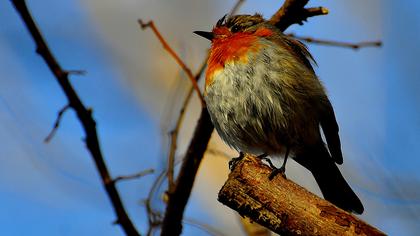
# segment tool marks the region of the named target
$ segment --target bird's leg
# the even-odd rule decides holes
[[[229,162],[229,168],[231,171],[235,168],[239,161],[243,159],[244,157],[244,153],[242,152],[240,152],[238,157],[236,157],[232,158]]]
[[[270,173],[269,178],[271,181],[277,174],[281,174],[283,177],[287,177],[285,175],[285,171],[286,163],[288,158],[289,152],[290,150],[288,146],[286,149],[286,151],[283,163],[281,167],[279,168],[273,168],[273,171]]]

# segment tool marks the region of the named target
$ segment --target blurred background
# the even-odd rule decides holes
[[[140,179],[118,183],[118,187],[130,216],[143,234],[147,229],[147,217],[143,202],[147,196],[153,181],[165,167],[168,150],[168,133],[174,126],[181,104],[190,85],[180,68],[162,47],[150,29],[142,31],[137,24],[137,19],[152,20],[170,44],[194,71],[199,69],[210,43],[191,33],[195,30],[209,30],[220,17],[229,12],[236,1],[176,0],[96,0],[80,1],[28,0],[28,6],[56,57],[66,70],[86,70],[85,76],[71,76],[71,80],[85,104],[93,108],[103,152],[112,175],[127,175],[151,168],[157,172]],[[303,26],[293,26],[286,31],[305,36],[349,42],[383,40],[383,48],[366,48],[356,51],[349,49],[309,44],[309,48],[318,63],[317,73],[327,89],[336,112],[345,159],[341,170],[365,204],[365,213],[360,217],[390,235],[414,235],[420,231],[420,147],[418,143],[420,139],[420,69],[418,57],[420,53],[420,1],[412,0],[395,2],[390,0],[310,1],[310,6],[325,6],[331,11],[329,15],[312,18]],[[44,62],[35,52],[34,43],[10,2],[0,1],[0,235],[124,235],[119,227],[112,225],[115,216],[108,198],[103,189],[94,165],[82,141],[83,132],[73,112],[67,111],[53,140],[47,144],[42,141],[50,131],[59,111],[67,103],[63,93]],[[184,235],[209,235],[192,222],[206,223],[207,229],[216,229],[218,235],[244,235],[236,213],[216,201],[217,194],[228,175],[227,158],[206,153],[185,216],[189,223],[184,226]],[[195,125],[199,109],[198,99],[194,96],[181,131],[177,159],[181,158]],[[283,1],[268,0],[264,1],[246,0],[239,13],[261,12],[267,19],[280,7]],[[289,177],[316,193],[320,194],[311,175],[291,161],[286,172]],[[214,132],[209,149],[224,151],[232,156],[238,155],[226,147]],[[165,209],[158,190],[152,205],[157,210]]]

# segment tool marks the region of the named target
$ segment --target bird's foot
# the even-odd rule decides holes
[[[244,153],[242,152],[241,151],[238,157],[236,157],[232,158],[229,162],[229,168],[231,171],[236,167],[240,160],[241,161],[244,157]]]
[[[262,154],[256,157],[259,159],[266,161],[270,167],[270,168],[275,169],[277,169],[269,158],[266,157],[269,156],[265,153]]]
[[[285,166],[283,166],[279,168],[274,167],[268,178],[270,179],[268,180],[272,180],[273,178],[279,174],[284,178],[286,178],[285,171]]]

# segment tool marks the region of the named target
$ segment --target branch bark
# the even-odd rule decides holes
[[[115,186],[115,182],[111,178],[102,154],[96,130],[96,123],[92,116],[92,111],[85,106],[71,84],[68,78],[69,72],[62,69],[58,62],[48,47],[46,42],[42,36],[31,15],[24,0],[12,0],[12,2],[17,11],[20,15],[32,37],[37,47],[36,51],[44,60],[55,77],[67,97],[69,106],[75,111],[83,127],[86,136],[85,141],[88,149],[95,163],[97,169],[101,177],[102,183],[111,202],[117,217],[116,223],[119,224],[127,235],[140,235],[126,212],[119,194]]]
[[[270,18],[269,22],[274,25],[282,31],[286,30],[290,26],[295,23],[302,25],[303,21],[307,21],[307,18],[319,15],[324,15],[328,14],[328,9],[323,7],[309,8],[305,8],[305,6],[310,0],[285,0],[285,1],[281,8]]]
[[[338,208],[324,199],[322,199],[291,181],[286,179],[278,174],[271,182],[268,178],[272,170],[255,157],[247,155],[235,168],[230,174],[229,178],[219,193],[218,200],[229,207],[239,212],[240,215],[249,217],[254,221],[268,228],[274,232],[283,235],[385,235],[385,234],[354,216]]]

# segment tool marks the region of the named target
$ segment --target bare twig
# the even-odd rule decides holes
[[[154,229],[161,224],[162,220],[161,219],[161,214],[156,212],[153,208],[151,203],[156,191],[157,191],[163,180],[167,172],[165,169],[159,176],[158,176],[152,185],[152,186],[148,194],[147,200],[146,198],[144,202],[146,209],[146,210],[148,217],[148,230],[146,234],[147,236],[151,236]]]
[[[142,177],[146,175],[154,173],[154,169],[149,169],[145,170],[135,174],[122,176],[119,176],[113,179],[114,183],[116,183],[123,180],[128,180],[137,179]]]
[[[319,197],[280,175],[271,180],[268,177],[272,171],[269,167],[263,164],[261,160],[253,156],[246,155],[238,164],[230,174],[228,180],[220,191],[218,200],[236,211],[243,216],[249,217],[254,221],[270,229],[276,233],[282,235],[381,235],[385,234],[349,213],[338,208],[329,202]]]
[[[65,70],[66,73],[73,75],[78,75],[80,76],[85,75],[88,73],[84,70]]]
[[[139,235],[139,234],[129,217],[124,207],[114,182],[111,178],[101,151],[96,129],[96,123],[92,117],[91,111],[85,106],[72,86],[68,78],[68,74],[59,64],[48,47],[33,19],[24,0],[12,0],[13,4],[20,15],[32,37],[37,47],[36,51],[44,60],[56,78],[67,98],[69,106],[74,109],[83,127],[86,137],[85,139],[87,147],[96,165],[98,171],[101,177],[102,183],[106,191],[111,202],[117,217],[116,221],[122,228],[127,235]]]
[[[310,8],[304,8],[306,4],[307,4],[309,0],[286,0],[282,6],[270,19],[270,23],[274,25],[278,28],[283,31],[287,29],[290,25],[295,24],[303,24],[303,21],[307,21],[307,18],[319,15],[324,15],[328,14],[328,9],[322,7]]]
[[[178,134],[185,114],[186,108],[192,95],[193,89],[192,85],[188,92],[186,97],[183,102],[178,118],[176,123],[175,128],[170,131],[170,148],[168,158],[168,169],[167,173],[168,183],[168,192],[171,192],[173,189],[175,184],[174,181],[174,164],[177,145]]]
[[[342,47],[354,49],[356,50],[365,47],[381,47],[383,42],[379,41],[373,41],[354,43],[349,43],[336,41],[319,39],[314,38],[310,37],[306,37],[298,36],[292,33],[288,34],[287,35],[299,40],[304,41],[310,43],[325,45],[330,46]]]
[[[68,104],[62,108],[58,113],[56,120],[52,129],[45,139],[44,140],[45,143],[48,143],[53,137],[59,127],[61,119],[66,110],[68,110],[70,107],[70,105]]]
[[[302,21],[306,21],[308,19],[306,18],[322,15],[327,15],[329,12],[327,8],[321,7],[313,7],[311,8],[307,8],[303,9],[303,17]],[[302,22],[296,22],[301,25],[302,25]]]
[[[205,102],[194,76],[189,68],[180,58],[175,52],[169,45],[158,30],[155,25],[153,21],[148,21],[150,22],[144,23],[140,18],[138,22],[143,30],[144,29],[150,27],[156,36],[162,44],[165,50],[167,50],[171,55],[177,62],[186,73],[188,77],[192,83],[194,88],[195,89],[203,107],[205,107]]]

